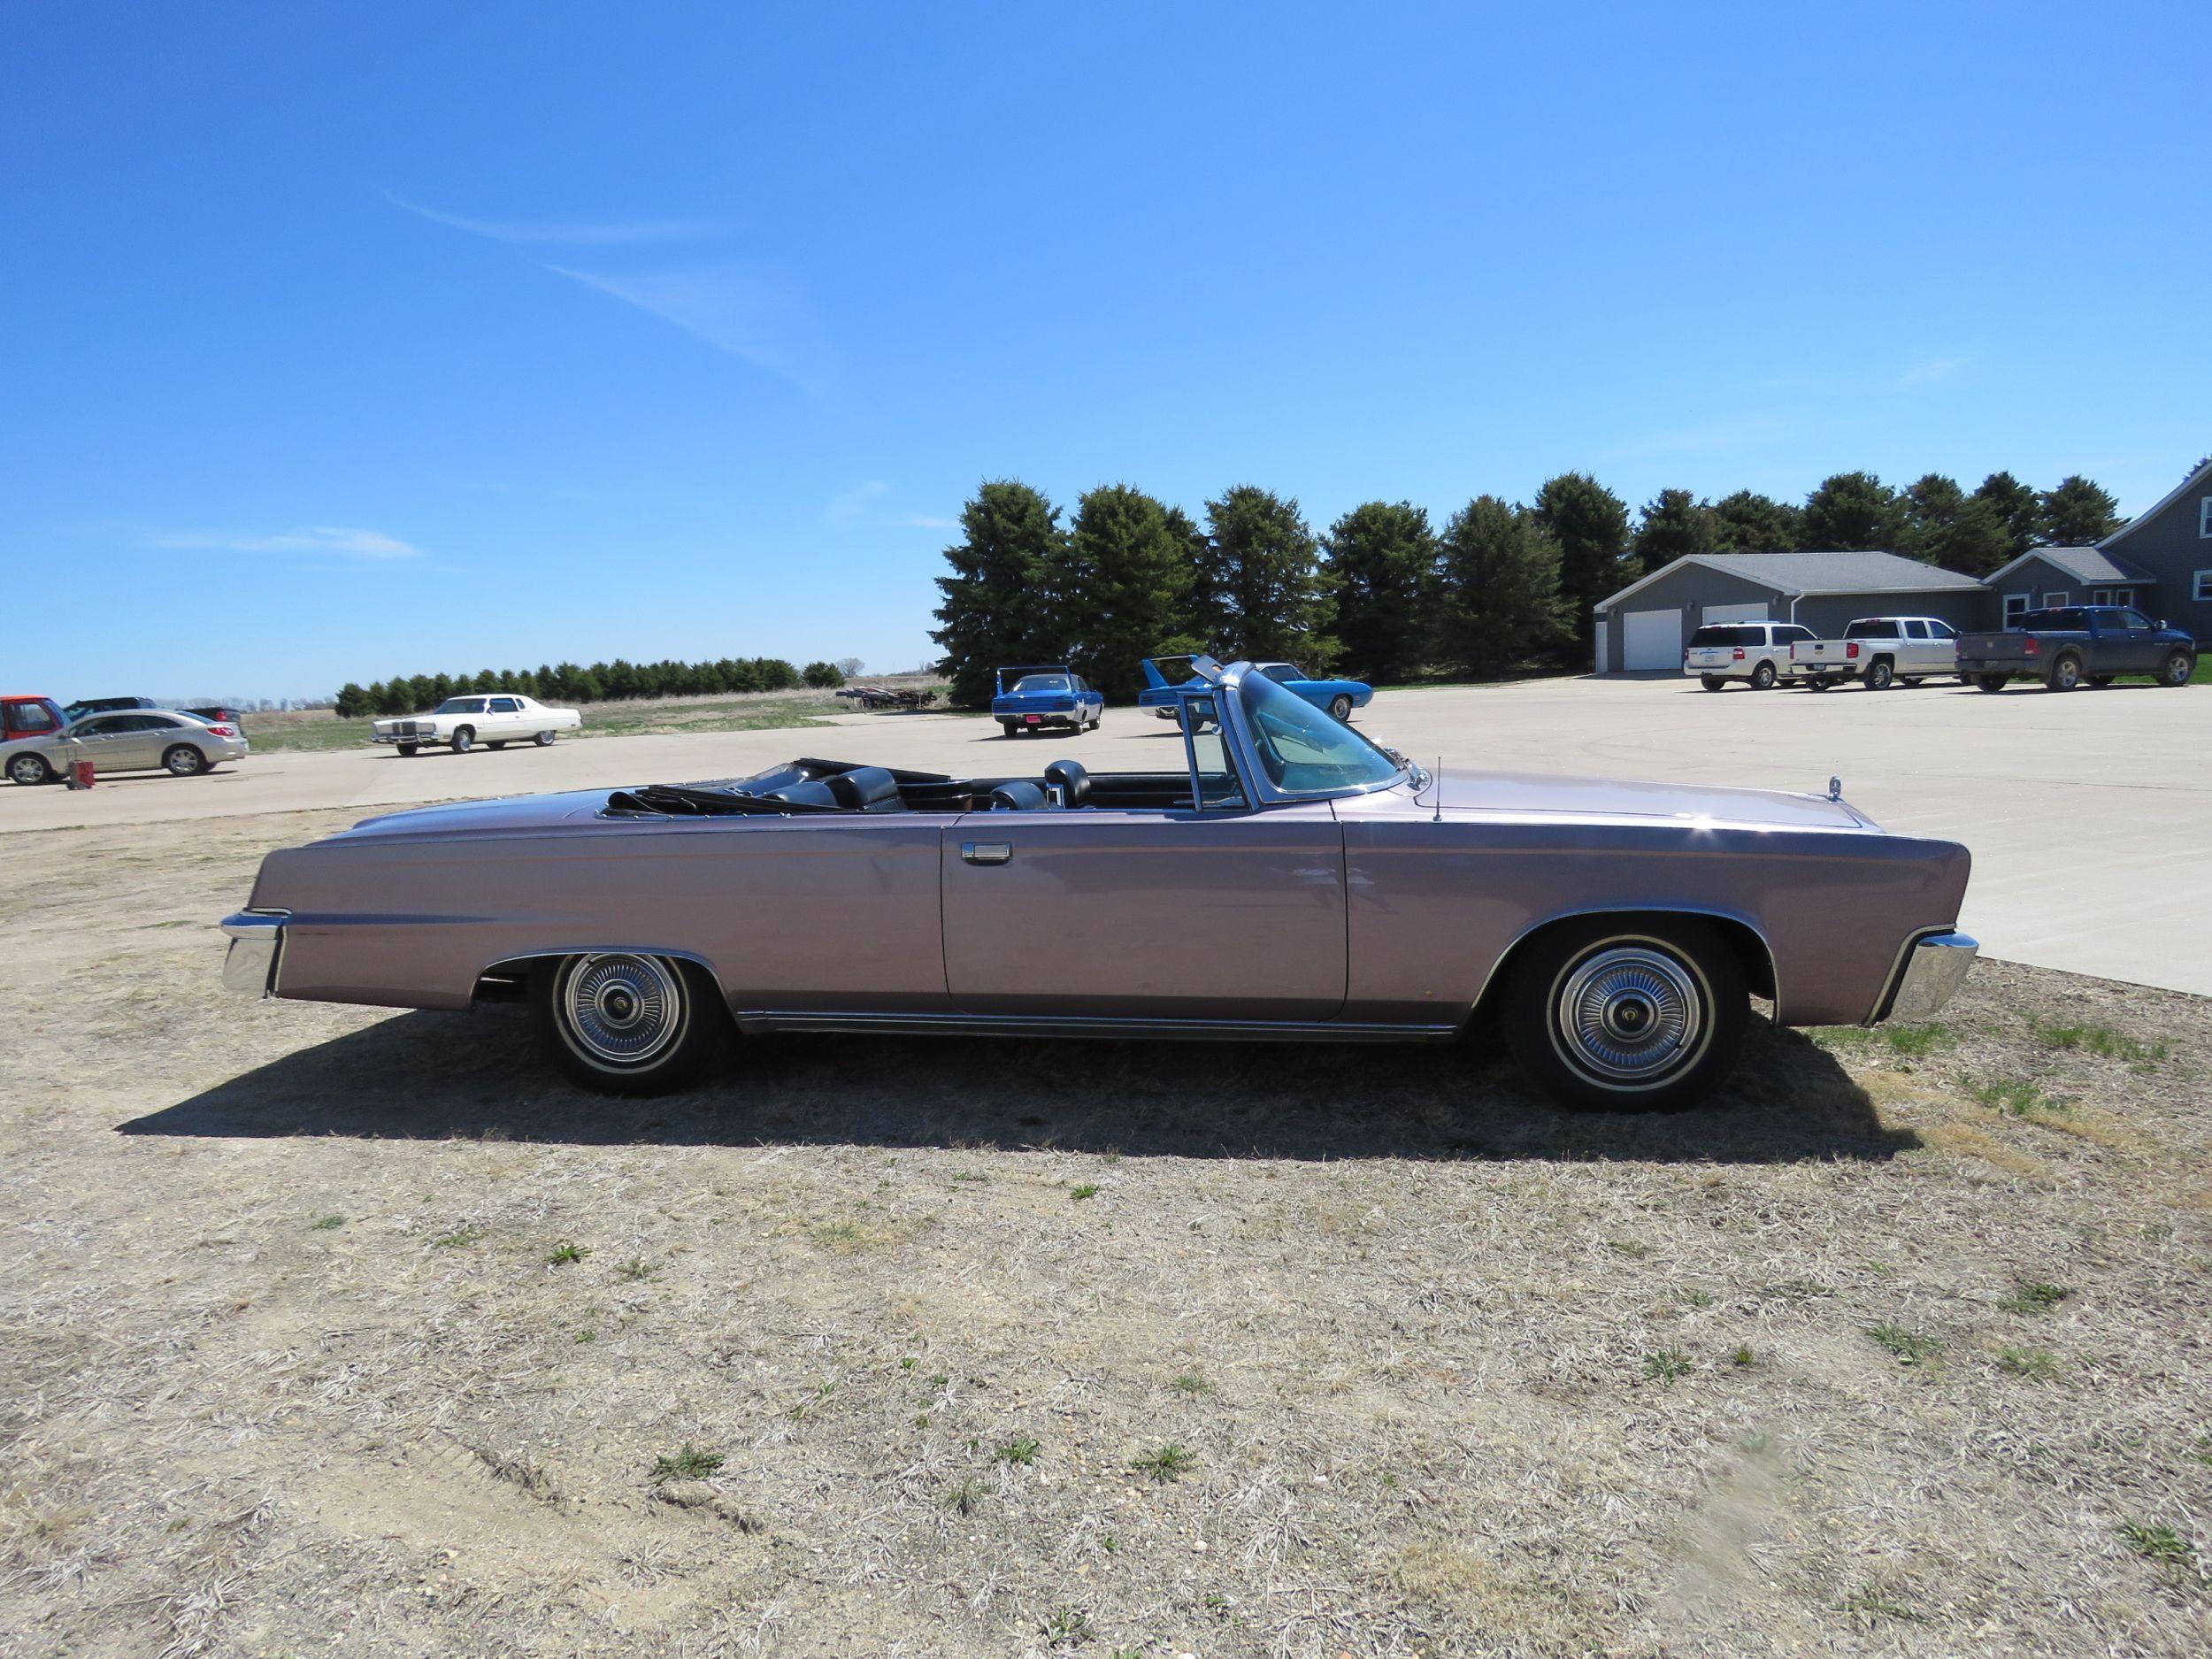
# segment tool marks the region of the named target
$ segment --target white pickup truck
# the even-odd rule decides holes
[[[1851,620],[1840,639],[1801,641],[1792,643],[1786,673],[1790,680],[1820,691],[1847,680],[1858,679],[1868,690],[1883,690],[1900,681],[1910,687],[1927,677],[1957,674],[1957,629],[1943,619],[1921,617],[1878,617]]]
[[[533,741],[542,747],[553,743],[558,732],[580,728],[580,716],[575,710],[549,707],[520,694],[475,694],[448,697],[429,713],[373,721],[372,741],[396,745],[401,757],[411,757],[423,746],[444,744],[458,754],[466,752],[480,743],[496,750],[511,741]]]

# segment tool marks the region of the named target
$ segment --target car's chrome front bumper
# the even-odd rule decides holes
[[[258,998],[276,994],[285,927],[291,917],[288,911],[247,912],[229,916],[219,926],[230,941],[222,972],[223,987],[229,993]]]
[[[434,732],[426,733],[373,733],[372,741],[378,743],[414,744],[439,742],[446,740]]]
[[[1961,933],[1952,932],[1924,937],[1909,949],[1902,975],[1885,1018],[1894,1020],[1927,1019],[1943,1009],[1961,987],[1978,953],[1978,941]]]

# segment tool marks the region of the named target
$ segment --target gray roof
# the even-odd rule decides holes
[[[1876,595],[1979,590],[1984,585],[1975,578],[1886,551],[1797,551],[1759,553],[1718,553],[1686,556],[1600,603],[1599,609],[1609,608],[1629,595],[1686,564],[1699,565],[1757,583],[1786,595]]]
[[[2040,559],[2082,583],[2121,582],[2137,586],[2154,585],[2154,576],[2106,552],[2101,546],[2035,548],[1991,577],[1992,583],[2027,559]]]

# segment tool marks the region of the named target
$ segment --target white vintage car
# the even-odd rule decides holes
[[[401,757],[413,756],[423,745],[446,744],[457,753],[466,752],[480,743],[496,750],[510,742],[532,741],[541,746],[552,744],[558,732],[580,729],[581,718],[576,710],[547,707],[531,697],[517,694],[474,694],[448,697],[428,714],[376,720],[373,724],[373,741],[396,745]]]

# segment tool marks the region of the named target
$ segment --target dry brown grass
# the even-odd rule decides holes
[[[18,1018],[0,1066],[0,1207],[10,1249],[0,1306],[0,1652],[28,1655],[1107,1654],[2200,1654],[2206,1647],[2212,1503],[2205,1302],[2212,1280],[2205,1003],[1989,964],[1934,1041],[1759,1033],[1735,1097],[1678,1118],[1569,1118],[1528,1101],[1502,1067],[1459,1051],[776,1041],[702,1095],[633,1105],[577,1095],[536,1062],[516,1020],[214,1001],[215,918],[241,898],[255,856],[350,815],[8,837],[0,877]],[[2060,1018],[2124,1033],[2136,1060],[2039,1036]],[[1880,1327],[1941,1344],[1912,1365],[1867,1335]],[[1192,1460],[1169,1480],[1140,1470],[1171,1443]],[[1991,1106],[2014,1083],[2063,1108]]]

